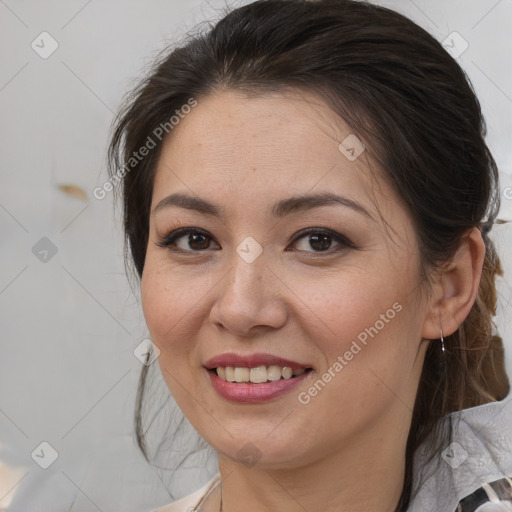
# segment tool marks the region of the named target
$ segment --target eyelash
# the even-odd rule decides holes
[[[330,237],[333,242],[337,242],[341,245],[336,249],[330,249],[323,251],[298,251],[301,252],[311,252],[318,255],[331,255],[340,251],[346,248],[356,249],[356,246],[346,237],[336,232],[322,228],[308,228],[297,233],[290,243],[294,243],[310,234],[322,234]],[[207,232],[197,228],[188,228],[184,227],[173,231],[162,237],[156,244],[158,247],[165,248],[173,252],[182,254],[193,253],[199,253],[204,252],[209,249],[197,250],[184,250],[173,246],[174,242],[185,235],[200,235],[214,240]]]

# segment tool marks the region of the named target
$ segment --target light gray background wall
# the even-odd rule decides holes
[[[10,511],[143,511],[161,505],[202,485],[215,471],[214,460],[202,472],[193,468],[182,473],[167,491],[160,474],[146,463],[134,445],[132,418],[137,381],[141,366],[133,351],[148,334],[139,307],[124,275],[120,223],[114,223],[112,193],[103,200],[94,199],[91,191],[105,180],[105,153],[110,124],[123,95],[165,42],[188,31],[204,19],[215,18],[225,2],[192,0],[121,1],[117,0],[0,0],[0,304],[1,326],[0,403],[0,508]],[[470,77],[479,96],[489,129],[488,141],[501,170],[503,197],[501,218],[512,219],[512,82],[510,61],[512,21],[512,0],[390,0],[378,2],[407,14],[442,41],[455,30],[464,39],[449,38],[454,51],[463,52],[458,58]],[[512,227],[497,226],[492,233],[504,262],[507,279],[500,282],[500,308],[497,324],[507,344],[507,368],[512,376],[512,334],[509,327],[512,274]],[[86,191],[84,200],[65,193],[61,185],[74,185]],[[56,455],[56,460],[46,469],[41,468]],[[54,39],[59,46],[50,56]]]

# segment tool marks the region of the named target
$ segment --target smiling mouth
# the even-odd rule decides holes
[[[313,369],[311,368],[301,368],[293,369],[287,366],[271,365],[262,365],[255,367],[234,367],[230,366],[224,367],[220,366],[209,370],[223,380],[232,383],[244,383],[259,384],[276,381],[292,379],[309,372]]]

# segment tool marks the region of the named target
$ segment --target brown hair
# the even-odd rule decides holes
[[[110,173],[113,180],[152,133],[193,97],[198,101],[224,87],[253,94],[291,89],[317,92],[350,126],[384,170],[384,175],[411,213],[420,245],[422,277],[427,280],[453,257],[462,240],[473,227],[480,228],[487,248],[478,296],[467,318],[455,333],[445,338],[446,351],[443,355],[437,339],[428,348],[416,400],[406,453],[406,476],[397,512],[407,510],[413,487],[413,455],[426,440],[443,442],[438,430],[440,419],[448,413],[504,398],[510,389],[504,368],[502,339],[493,332],[493,317],[496,312],[495,276],[503,272],[489,233],[500,206],[498,168],[484,140],[486,130],[479,103],[464,71],[435,38],[400,13],[362,1],[346,0],[260,0],[232,11],[203,33],[192,36],[160,58],[149,75],[132,94],[118,118],[109,151]],[[122,175],[122,196],[127,247],[139,278],[143,270],[149,230],[149,219],[154,173],[161,146],[160,140],[154,149]],[[141,415],[147,369],[143,366],[137,399],[135,423],[138,444],[147,458]]]

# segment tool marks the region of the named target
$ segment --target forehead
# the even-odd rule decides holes
[[[198,105],[182,118],[164,142],[155,177],[153,200],[154,204],[170,193],[181,192],[201,196],[216,196],[219,202],[229,204],[244,199],[258,198],[273,202],[287,196],[317,192],[335,192],[358,199],[367,209],[375,212],[379,201],[379,209],[394,208],[397,200],[383,179],[379,167],[345,122],[314,94],[305,92],[267,93],[252,97],[235,91],[221,91],[198,100]]]

